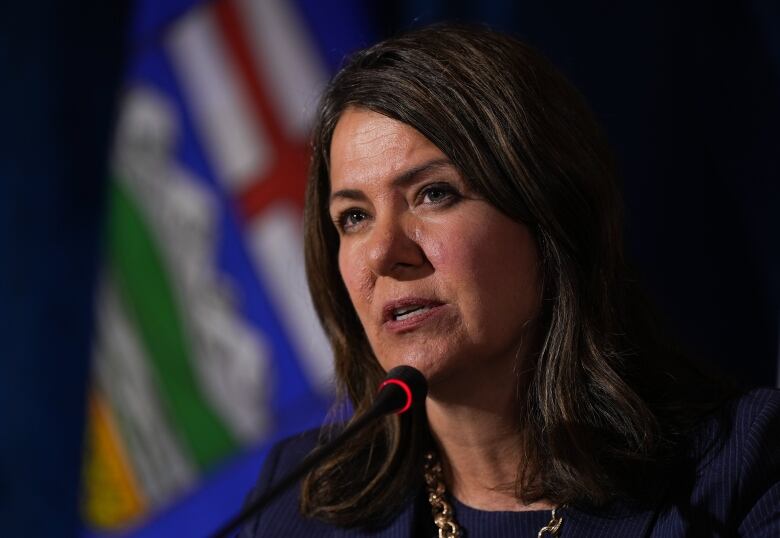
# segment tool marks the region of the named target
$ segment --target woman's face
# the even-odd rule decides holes
[[[330,214],[340,234],[339,268],[348,293],[376,356],[385,370],[404,363],[419,368],[431,381],[503,361],[513,365],[526,323],[535,317],[540,303],[536,245],[525,225],[512,220],[470,190],[457,169],[435,145],[410,126],[366,109],[349,108],[342,114],[335,129],[330,150]]]

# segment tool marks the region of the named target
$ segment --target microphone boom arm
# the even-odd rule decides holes
[[[425,398],[427,391],[427,385],[425,379],[420,372],[409,366],[399,366],[389,371],[386,380],[380,385],[379,392],[370,410],[352,422],[330,442],[315,449],[294,469],[258,497],[246,505],[241,511],[222,526],[211,538],[228,538],[231,532],[244,523],[270,501],[300,479],[344,443],[371,422],[381,416],[394,412],[402,413]]]

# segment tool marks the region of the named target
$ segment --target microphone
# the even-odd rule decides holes
[[[370,410],[355,420],[330,442],[312,451],[299,465],[261,495],[250,503],[239,513],[221,527],[211,538],[228,538],[231,533],[262,509],[268,503],[293,484],[355,434],[379,417],[393,413],[401,415],[414,406],[422,404],[427,394],[427,382],[420,371],[410,366],[402,365],[390,370],[378,389],[378,393]]]
[[[413,367],[405,365],[400,365],[388,371],[386,378],[379,386],[378,394],[369,413],[376,412],[382,415],[394,412],[399,415],[409,410],[413,404],[421,403],[427,395],[427,381],[420,371]]]

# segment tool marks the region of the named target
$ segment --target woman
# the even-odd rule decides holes
[[[334,455],[244,529],[242,536],[536,536],[687,536],[780,536],[779,396],[772,390],[736,397],[698,372],[663,339],[625,263],[622,249],[620,200],[609,152],[593,118],[577,92],[546,61],[522,43],[485,29],[437,25],[389,40],[356,54],[333,80],[321,101],[306,201],[306,263],[313,301],[334,350],[338,385],[358,415],[368,409],[386,370],[403,363],[418,367],[429,381],[427,402],[410,416],[391,416]],[[254,493],[261,493],[316,445],[316,432],[282,442],[269,457]]]

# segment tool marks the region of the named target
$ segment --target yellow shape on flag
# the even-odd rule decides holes
[[[112,413],[103,396],[94,387],[90,392],[88,410],[85,462],[83,469],[82,509],[85,522],[92,528],[103,529],[117,529],[123,527],[136,520],[147,511],[147,503],[139,488],[125,451]]]

